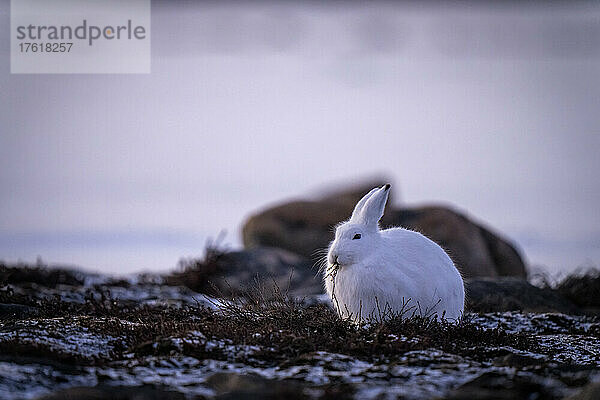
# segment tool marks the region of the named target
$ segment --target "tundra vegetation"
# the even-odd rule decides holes
[[[598,274],[571,276],[552,287],[536,288],[559,297],[572,306],[569,312],[528,312],[523,304],[499,303],[497,311],[489,298],[481,305],[472,300],[462,321],[456,325],[425,318],[393,318],[359,326],[338,317],[323,295],[292,296],[274,279],[255,277],[255,285],[244,290],[235,290],[217,280],[226,270],[227,253],[209,248],[204,259],[183,261],[179,269],[168,275],[138,275],[123,279],[39,265],[0,265],[0,398],[91,398],[115,397],[124,398],[228,398],[232,396],[257,395],[267,398],[376,398],[383,397],[416,398],[565,398],[600,379],[600,321],[597,315],[600,281]]]

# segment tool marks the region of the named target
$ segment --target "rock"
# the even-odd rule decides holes
[[[135,387],[99,385],[95,387],[74,387],[58,391],[38,398],[38,400],[110,400],[182,400],[186,398],[182,393],[171,391],[165,391],[149,385],[137,387]]]
[[[566,398],[566,400],[595,400],[600,399],[600,382],[595,382],[589,384],[582,389],[578,392],[573,395]]]
[[[243,226],[243,240],[245,248],[253,248],[259,246],[269,246],[282,248],[312,259],[317,258],[319,249],[325,251],[329,243],[333,238],[333,228],[335,224],[348,218],[350,214],[348,208],[340,204],[305,201],[295,201],[272,208],[249,218]]]
[[[532,285],[525,280],[517,278],[505,277],[493,279],[470,279],[465,282],[467,310],[477,312],[491,312],[514,311],[518,310],[528,312],[546,312],[577,313],[581,310],[554,290],[547,288],[542,289]]]
[[[301,385],[290,381],[269,380],[256,375],[248,375],[233,373],[216,373],[207,378],[206,385],[217,393],[216,398],[220,400],[229,399],[284,399],[292,400],[309,398],[303,392]]]
[[[191,260],[183,263],[182,270],[167,277],[167,283],[184,285],[196,291],[213,295],[223,295],[228,296],[242,294],[258,285],[267,297],[273,296],[276,290],[295,296],[318,294],[322,292],[322,281],[317,267],[309,260],[283,249],[266,247],[256,247],[248,250],[219,253],[209,256],[204,260]]]
[[[526,276],[525,264],[517,251],[509,242],[490,230],[472,221],[464,215],[446,207],[432,206],[409,208],[393,208],[389,200],[387,209],[381,222],[382,227],[400,226],[418,231],[435,241],[447,250],[465,277]],[[243,226],[242,234],[245,247],[269,246],[282,248],[314,260],[318,258],[333,238],[333,226],[349,217],[356,202],[370,189],[380,184],[373,182],[364,186],[337,193],[312,201],[295,201],[282,204],[263,211],[250,217]]]
[[[551,399],[556,398],[551,388],[545,387],[544,382],[532,376],[495,372],[485,372],[454,390],[445,399],[452,399],[495,400],[504,399],[508,400],[519,399],[532,399],[536,398]]]
[[[25,305],[17,304],[0,304],[0,320],[9,319],[24,319],[34,317],[39,314],[39,310],[35,307]]]

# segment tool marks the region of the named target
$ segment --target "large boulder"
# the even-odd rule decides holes
[[[382,227],[400,226],[420,232],[438,243],[445,248],[465,277],[488,277],[509,276],[526,277],[526,269],[523,261],[515,247],[505,239],[483,226],[473,221],[463,214],[447,207],[439,206],[428,206],[408,208],[394,208],[392,201],[388,201],[388,206],[381,222]],[[303,200],[284,203],[253,215],[245,222],[242,231],[243,241],[246,248],[261,246],[269,246],[283,248],[313,260],[321,257],[333,237],[333,230],[336,224],[349,218],[356,202],[373,187],[380,185],[380,182],[372,182],[360,187],[329,194],[317,200]]]

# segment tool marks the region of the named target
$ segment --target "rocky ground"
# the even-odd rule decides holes
[[[323,293],[317,262],[333,236],[332,226],[348,217],[359,198],[382,182],[368,182],[362,186],[311,199],[285,202],[252,215],[243,226],[244,251],[228,251],[208,247],[204,258],[182,260],[177,271],[164,275],[140,275],[118,278],[38,265],[0,265],[0,399],[172,399],[281,398],[430,399],[600,399],[600,274],[574,275],[554,285],[535,278],[536,286],[527,280],[527,269],[517,247],[499,233],[479,223],[465,213],[443,205],[412,206],[388,204],[381,226],[402,226],[419,231],[443,246],[466,278],[467,312],[459,325],[418,318],[399,318],[358,327],[338,318]]]
[[[337,318],[312,280],[315,274],[299,267],[298,280],[289,272],[298,260],[278,249],[262,248],[245,252],[226,253],[210,250],[204,260],[185,260],[178,271],[165,276],[141,275],[120,279],[42,266],[0,265],[0,399],[77,399],[282,398],[340,398],[377,399],[381,398],[518,399],[598,398],[600,374],[600,320],[598,313],[600,278],[596,275],[569,278],[555,288],[539,288],[517,278],[469,280],[469,310],[461,324],[453,325],[417,318],[376,322],[359,328]],[[247,270],[264,273],[258,277]]]

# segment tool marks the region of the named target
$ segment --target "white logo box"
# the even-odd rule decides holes
[[[151,11],[150,0],[11,0],[11,73],[150,73],[151,63]]]

